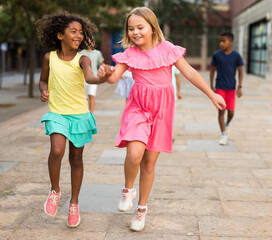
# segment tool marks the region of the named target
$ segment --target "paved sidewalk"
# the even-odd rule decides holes
[[[18,240],[25,239],[53,239],[132,240],[136,239],[149,240],[272,240],[272,83],[252,76],[245,76],[243,87],[244,97],[237,100],[237,110],[231,126],[228,146],[219,146],[218,142],[220,135],[217,120],[217,111],[207,97],[185,80],[182,83],[183,100],[177,102],[175,118],[174,133],[175,141],[173,154],[160,154],[156,170],[156,176],[149,202],[149,210],[144,231],[138,233],[132,232],[127,228],[133,212],[125,213],[117,213],[116,207],[124,181],[123,172],[124,149],[116,149],[114,145],[125,100],[114,94],[115,85],[104,84],[99,87],[95,113],[99,132],[91,143],[86,145],[84,151],[85,173],[80,197],[81,223],[77,229],[69,229],[66,224],[67,216],[67,207],[70,191],[70,170],[67,158],[67,150],[63,160],[61,174],[61,182],[62,195],[58,214],[53,218],[46,216],[43,211],[43,204],[50,188],[47,166],[47,159],[49,151],[49,137],[44,135],[44,127],[38,120],[49,110],[44,103],[34,109],[0,122],[0,239]],[[208,80],[208,72],[202,72],[203,76]]]

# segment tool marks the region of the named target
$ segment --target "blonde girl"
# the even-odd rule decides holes
[[[225,103],[222,97],[214,93],[195,69],[190,66],[183,57],[185,53],[185,49],[179,46],[176,46],[165,40],[155,15],[151,10],[145,7],[140,7],[132,10],[127,16],[122,43],[127,50],[122,53],[118,53],[112,56],[113,59],[117,64],[114,70],[110,72],[110,67],[105,65],[100,67],[99,72],[100,77],[106,77],[108,82],[112,83],[116,82],[127,69],[132,72],[135,83],[132,88],[122,116],[120,129],[116,144],[117,147],[127,147],[127,152],[124,165],[125,181],[125,186],[122,190],[122,196],[118,206],[118,211],[128,211],[133,207],[132,202],[136,195],[136,191],[134,187],[134,182],[140,168],[140,177],[139,190],[140,192],[138,205],[130,224],[130,229],[136,231],[140,231],[144,228],[147,211],[147,202],[154,178],[155,174],[155,165],[160,152],[172,152],[172,134],[175,103],[175,97],[172,82],[172,66],[175,65],[182,74],[193,84],[206,94],[217,108],[221,109],[225,108]]]

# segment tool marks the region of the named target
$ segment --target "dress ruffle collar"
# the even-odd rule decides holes
[[[174,45],[168,41],[164,41],[153,48],[149,50],[145,51],[141,51],[137,46],[128,48],[125,52],[115,54],[111,58],[117,63],[123,63],[127,64],[129,68],[132,68],[146,70],[157,69],[155,68],[166,67],[172,65],[181,57],[185,55],[186,49],[182,47]]]

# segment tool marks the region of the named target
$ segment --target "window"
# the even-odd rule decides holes
[[[250,73],[258,75],[264,77],[266,76],[267,53],[267,39],[268,41],[267,32],[267,22],[268,21],[264,20],[257,23],[255,23],[249,26],[249,44],[248,69],[248,73]]]

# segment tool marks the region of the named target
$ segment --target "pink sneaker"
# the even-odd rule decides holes
[[[69,205],[68,222],[68,226],[71,227],[77,227],[79,225],[80,221],[79,208],[77,204],[71,204]]]
[[[60,198],[61,194],[62,193],[57,193],[53,190],[51,191],[50,191],[46,201],[44,204],[44,210],[47,215],[51,216],[55,216],[57,212],[58,208],[58,202]]]

